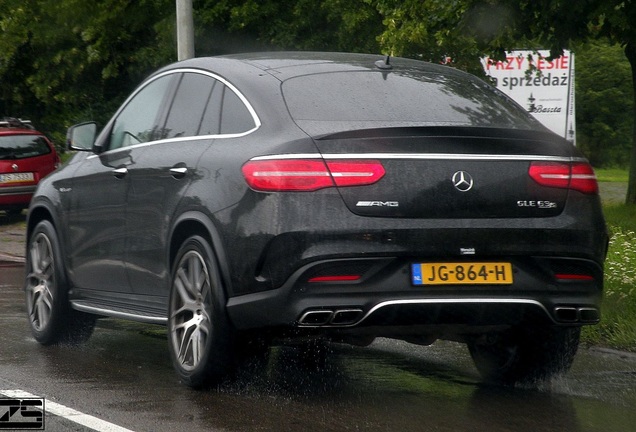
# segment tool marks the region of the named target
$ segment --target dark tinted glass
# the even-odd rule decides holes
[[[208,76],[192,73],[187,73],[182,80],[171,108],[165,128],[165,133],[164,137],[168,138],[184,136],[201,135],[232,134],[245,132],[254,128],[255,124],[250,112],[238,96],[223,83]]]
[[[356,123],[360,127],[418,126],[442,126],[513,127],[525,129],[534,129],[541,126],[521,108],[480,80],[461,76],[450,76],[433,73],[425,74],[412,70],[386,73],[373,71],[328,73],[302,76],[286,81],[283,86],[283,92],[293,118],[309,128],[338,129],[337,125],[327,125],[323,123]]]
[[[6,160],[15,159],[19,159],[38,156],[50,153],[51,150],[44,138],[40,136],[28,135],[14,135],[10,136],[0,136],[0,159]]]
[[[254,128],[255,126],[254,120],[244,103],[240,99],[233,91],[226,87],[225,86],[224,92],[222,118],[221,116],[221,134],[233,134],[246,132]]]
[[[215,135],[220,133],[221,115],[221,110],[223,98],[224,84],[214,79],[214,84],[208,97],[207,105],[202,118],[198,135]]]
[[[162,106],[168,87],[175,75],[169,75],[157,79],[146,86],[138,93],[134,97],[119,114],[112,129],[109,148],[113,149],[137,144],[154,140],[158,138],[158,115]]]
[[[213,89],[217,81],[209,76],[193,73],[184,73],[176,93],[175,97],[168,115],[166,124],[161,138],[171,138],[197,135],[203,121],[206,108],[209,104]]]

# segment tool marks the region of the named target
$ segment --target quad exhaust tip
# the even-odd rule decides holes
[[[322,309],[320,310],[311,310],[304,313],[298,321],[300,326],[312,327],[329,326],[348,326],[353,325],[359,321],[362,317],[363,313],[362,309],[348,309],[326,310]]]
[[[557,321],[567,323],[596,323],[600,321],[600,314],[597,308],[587,307],[561,307],[554,307],[554,314]]]

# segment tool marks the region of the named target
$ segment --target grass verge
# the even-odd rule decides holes
[[[585,327],[583,331],[583,343],[599,345],[636,352],[636,205],[604,205],[604,211],[611,237],[607,259],[605,265],[604,297],[602,307],[602,319],[599,325]]]
[[[595,168],[595,173],[598,181],[603,182],[627,182],[628,180],[629,173],[626,169],[614,168]]]

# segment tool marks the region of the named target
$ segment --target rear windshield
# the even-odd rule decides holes
[[[418,126],[461,126],[530,129],[543,129],[539,122],[513,101],[479,79],[464,75],[445,75],[410,70],[385,73],[377,71],[334,72],[300,76],[284,81],[283,92],[291,114],[295,121],[309,133],[316,134],[363,128]]]
[[[41,136],[33,135],[11,135],[9,136],[0,136],[0,159],[5,160],[28,158],[47,154],[51,152],[51,150],[45,139]]]

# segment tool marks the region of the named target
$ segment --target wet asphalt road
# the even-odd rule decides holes
[[[273,348],[267,365],[242,372],[236,380],[218,388],[201,391],[190,390],[177,382],[168,357],[165,333],[162,328],[107,319],[100,322],[92,338],[83,346],[41,347],[33,340],[28,330],[22,293],[23,267],[0,267],[0,395],[19,390],[45,399],[45,407],[62,416],[46,412],[45,431],[79,431],[90,430],[115,431],[317,431],[583,431],[624,432],[636,430],[636,356],[597,349],[581,349],[571,372],[539,390],[486,386],[481,383],[464,346],[452,343],[436,343],[428,348],[382,339],[366,348],[335,345],[320,368],[297,348]],[[60,406],[78,411],[70,413],[53,409]]]

